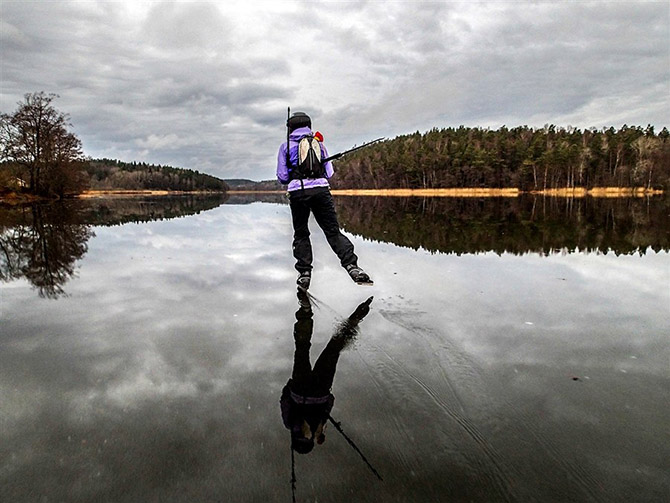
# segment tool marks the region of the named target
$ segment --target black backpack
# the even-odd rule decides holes
[[[312,179],[325,177],[325,170],[321,161],[321,147],[319,141],[312,135],[305,135],[299,140],[298,147],[298,162],[297,166],[291,166],[290,174],[292,179]]]

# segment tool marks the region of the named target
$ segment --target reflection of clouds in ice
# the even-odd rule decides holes
[[[587,280],[599,283],[606,283],[622,290],[627,290],[634,294],[647,293],[655,296],[664,293],[668,293],[667,287],[670,280],[670,264],[668,260],[669,252],[650,252],[642,256],[630,255],[615,256],[611,254],[596,256],[567,256],[565,261],[571,269]]]
[[[63,369],[74,369],[86,378],[66,393],[74,414],[87,408],[104,405],[130,407],[152,398],[193,397],[203,390],[222,391],[236,374],[289,366],[290,353],[284,358],[278,356],[277,344],[283,347],[290,338],[294,297],[277,295],[277,289],[294,284],[290,252],[290,226],[272,205],[249,207],[227,206],[185,219],[97,229],[81,268],[80,278],[68,286],[69,297],[49,304],[22,290],[18,282],[10,285],[17,293],[4,306],[11,314],[11,345],[17,356],[36,350],[63,354]],[[30,415],[50,394],[38,393],[39,381],[25,383],[21,393],[38,399],[5,401],[16,420]],[[68,370],[49,368],[65,380]],[[67,388],[57,377],[53,384],[54,390]],[[19,336],[21,326],[30,327],[30,332]]]
[[[668,343],[663,338],[670,299],[668,284],[669,253],[650,253],[644,256],[628,256],[572,254],[546,256],[485,253],[477,255],[434,255],[421,251],[416,252],[357,240],[357,251],[370,265],[369,269],[375,280],[376,305],[386,299],[386,308],[403,315],[404,322],[433,337],[455,342],[470,355],[488,366],[498,367],[518,364],[569,368],[600,367],[618,369],[636,368],[653,373],[661,371],[667,374]],[[646,359],[643,365],[630,358],[630,354],[645,354]],[[397,326],[388,326],[387,330],[398,330]]]
[[[201,351],[176,344],[167,348],[158,347],[145,349],[135,354],[132,362],[118,362],[121,366],[109,367],[105,373],[98,368],[99,375],[104,376],[104,385],[91,388],[86,395],[76,397],[72,402],[72,413],[79,415],[88,411],[90,414],[97,407],[106,405],[120,409],[143,407],[147,400],[195,398],[205,389],[209,393],[224,393],[230,389],[230,379],[218,372],[206,368],[202,363],[207,359]],[[177,362],[169,357],[175,352],[177,347],[180,352]]]

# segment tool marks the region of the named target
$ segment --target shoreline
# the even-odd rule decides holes
[[[32,204],[37,203],[44,200],[44,199],[31,194],[27,194],[11,192],[4,194],[0,195],[0,204],[10,206],[14,206]]]
[[[648,189],[644,187],[595,187],[588,189],[581,187],[563,188],[540,190],[525,191],[515,188],[492,189],[482,188],[410,189],[331,189],[332,195],[350,196],[377,196],[400,197],[516,197],[526,194],[554,197],[579,198],[589,197],[600,198],[625,197],[645,197],[663,195],[665,191],[658,189]]]
[[[525,194],[553,197],[570,197],[574,198],[593,197],[599,198],[620,197],[644,197],[664,195],[664,191],[660,189],[648,189],[644,187],[595,187],[588,189],[581,187],[564,188],[524,191],[517,188],[448,188],[426,189],[407,189],[403,188],[389,189],[331,189],[331,193],[335,196],[404,197],[518,197]],[[250,190],[229,190],[227,194],[285,194],[285,190]]]
[[[218,191],[182,191],[160,190],[143,190],[121,189],[94,189],[84,191],[78,194],[69,194],[62,198],[55,197],[51,198],[39,196],[33,194],[12,192],[6,193],[0,195],[0,204],[8,206],[15,206],[54,201],[72,199],[93,199],[116,198],[151,197],[178,196],[185,195],[201,195],[224,194],[228,192]]]
[[[503,197],[511,198],[526,194],[548,197],[577,198],[591,197],[595,198],[646,197],[664,195],[666,191],[659,189],[648,189],[644,187],[595,187],[588,189],[581,187],[523,191],[517,188],[458,188],[412,189],[399,188],[393,189],[331,189],[331,193],[335,196],[392,197],[458,197],[462,198]],[[74,195],[70,197],[82,199],[137,197],[155,197],[189,195],[224,194],[285,194],[285,190],[229,190],[224,192],[212,191],[133,190],[126,189],[93,189]],[[11,193],[0,196],[0,203],[10,205],[29,204],[47,200],[30,194]]]
[[[543,191],[529,191],[526,193],[562,197],[597,197],[601,198],[616,197],[645,197],[650,196],[663,195],[664,191],[660,189],[648,189],[644,187],[595,187],[588,189],[580,187],[574,188],[552,189],[547,189]]]
[[[286,194],[287,190],[230,190],[225,193],[230,194]]]
[[[349,196],[372,196],[395,197],[518,197],[522,192],[518,189],[514,188],[498,189],[474,188],[449,188],[447,189],[335,189],[331,190],[332,195]]]
[[[79,194],[74,195],[73,197],[81,199],[101,198],[112,197],[125,197],[148,196],[162,196],[185,195],[224,194],[228,192],[218,191],[184,191],[162,190],[154,190],[144,189],[140,190],[126,189],[93,189],[91,190],[87,190]]]

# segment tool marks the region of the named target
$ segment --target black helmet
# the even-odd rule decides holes
[[[302,127],[311,127],[311,119],[306,113],[302,112],[294,112],[291,116],[287,121],[287,126],[290,132]]]

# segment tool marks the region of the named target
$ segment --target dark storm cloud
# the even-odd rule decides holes
[[[253,11],[243,2],[2,2],[2,84],[0,104],[3,111],[11,111],[24,93],[41,90],[59,93],[58,107],[69,114],[87,154],[184,166],[226,177],[272,178],[287,106],[308,111],[331,139],[330,148],[339,150],[364,139],[452,125],[489,126],[553,123],[581,127],[652,123],[661,128],[670,114],[670,15],[666,2],[464,2],[260,3]]]

